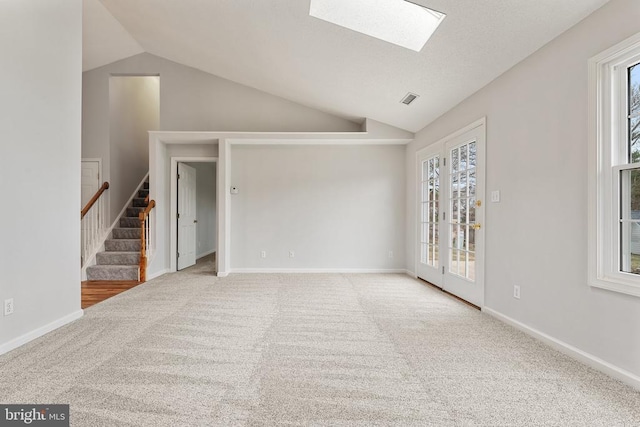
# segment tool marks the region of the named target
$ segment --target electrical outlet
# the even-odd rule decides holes
[[[514,285],[513,292],[513,297],[517,299],[520,299],[520,286],[518,285]]]
[[[289,251],[289,256],[290,258],[294,258],[295,256],[295,252],[293,251]]]
[[[388,254],[388,256],[390,259],[394,257],[394,255],[393,251],[389,251]]]
[[[267,255],[266,251],[261,251],[261,258],[266,258],[267,256]]]
[[[14,302],[13,298],[9,299],[4,300],[4,315],[7,316],[13,314],[14,310]]]

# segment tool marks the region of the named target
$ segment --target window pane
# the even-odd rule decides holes
[[[451,220],[449,220],[453,223],[457,223],[460,222],[459,219],[459,213],[458,202],[459,201],[456,200],[452,201]]]
[[[451,172],[455,174],[456,173],[458,172],[459,164],[458,152],[458,148],[456,148],[452,150],[451,161]]]
[[[468,222],[467,219],[467,199],[462,199],[460,200],[459,201],[459,206],[460,214],[459,223],[464,224]]]
[[[436,223],[437,224],[433,224],[434,230],[434,241],[433,243],[437,246],[439,242],[439,237],[438,224]]]
[[[462,230],[464,234],[464,241],[462,247],[463,249],[468,251],[469,249],[469,241],[468,239],[469,235],[469,231],[470,227],[468,226],[464,226],[463,225]]]
[[[629,86],[628,91],[629,113],[629,144],[630,162],[635,163],[640,162],[640,64],[639,64],[629,68]]]
[[[636,274],[640,274],[640,222],[630,222],[627,227],[623,226],[622,229],[625,234],[622,238],[623,242],[623,247],[626,247],[625,253],[622,254],[623,260],[621,267],[621,271]]]
[[[467,197],[467,172],[463,172],[460,174],[459,183],[459,189],[460,187],[459,197]]]
[[[428,242],[429,244],[433,244],[434,240],[434,231],[433,224],[429,224],[428,228],[429,236],[428,234],[429,239]]]
[[[469,203],[468,209],[469,213],[468,218],[468,223],[472,223],[471,224],[475,223],[476,219],[476,206],[475,204],[476,202],[474,198],[470,198],[468,203]]]
[[[640,274],[640,169],[630,169],[621,171],[620,180],[621,201],[619,218],[620,220],[620,246],[621,250],[620,259],[620,271],[629,273]]]
[[[460,165],[459,170],[464,172],[467,168],[467,145],[463,145],[460,149]]]
[[[458,188],[459,184],[458,180],[458,176],[459,175],[456,174],[452,175],[451,190],[451,198],[456,200],[459,196],[458,195]]]
[[[623,212],[621,215],[621,219],[635,219],[640,220],[640,169],[621,170],[623,183],[622,188],[624,192],[622,196],[623,206]],[[625,212],[626,209],[630,212]]]
[[[472,142],[470,143],[469,144],[469,155],[468,153],[469,159],[469,169],[477,167],[476,166],[476,142]]]

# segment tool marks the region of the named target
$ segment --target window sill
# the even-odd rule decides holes
[[[640,297],[640,284],[634,284],[624,283],[619,281],[612,278],[593,278],[590,282],[590,286],[593,287],[607,290],[624,294],[633,296]]]

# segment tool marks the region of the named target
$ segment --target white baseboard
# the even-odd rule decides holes
[[[169,272],[168,268],[157,272],[151,274],[147,276],[147,281],[154,279],[163,275]]]
[[[11,340],[8,342],[0,345],[0,355],[4,354],[21,346],[71,322],[83,316],[83,310],[79,310],[54,321],[36,329]]]
[[[229,272],[225,272],[221,271],[216,273],[217,277],[227,277],[229,274]]]
[[[632,373],[603,360],[593,355],[526,325],[499,312],[485,306],[482,311],[530,335],[562,353],[567,355],[591,367],[625,383],[634,388],[640,390],[640,377]]]
[[[299,273],[303,274],[308,273],[337,273],[352,274],[363,273],[367,274],[374,273],[381,273],[385,274],[396,273],[406,273],[406,269],[340,269],[328,268],[324,269],[306,268],[236,268],[231,270],[231,273],[259,273],[263,274],[278,273]]]
[[[418,277],[416,273],[407,269],[406,271],[405,269],[405,274],[406,274],[415,279],[419,278]]]

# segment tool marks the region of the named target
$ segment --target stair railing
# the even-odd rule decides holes
[[[148,260],[152,258],[155,251],[155,238],[153,233],[151,233],[152,227],[152,223],[155,223],[155,209],[156,204],[154,200],[149,200],[148,194],[145,200],[148,203],[146,208],[139,215],[141,230],[141,247],[139,271],[139,276],[140,282],[146,282],[146,273]]]
[[[101,196],[109,187],[109,183],[105,181],[95,194],[81,211],[81,267],[87,262],[89,257],[97,248],[102,242],[107,229],[106,224],[105,201]]]

